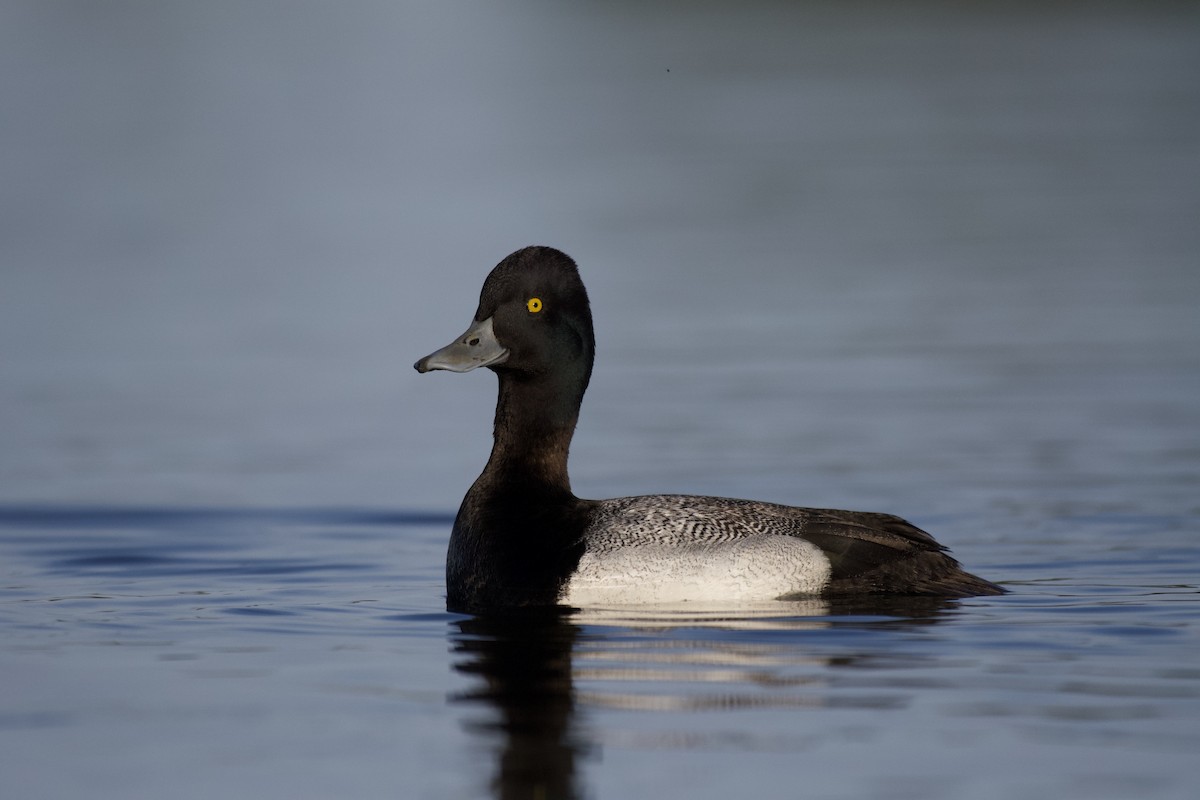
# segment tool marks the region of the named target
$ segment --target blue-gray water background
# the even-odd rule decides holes
[[[1194,798],[1200,789],[1200,13],[1194,3],[291,3],[9,2],[0,12],[0,796],[16,798],[597,797]],[[789,604],[754,609],[598,614],[514,625],[444,613],[440,572],[451,515],[488,454],[494,381],[488,374],[417,376],[410,364],[466,327],[485,273],[513,248],[554,244],[578,259],[595,308],[599,357],[572,454],[573,486],[582,497],[678,491],[900,513],[932,531],[972,569],[1015,590],[1007,597],[918,606]]]

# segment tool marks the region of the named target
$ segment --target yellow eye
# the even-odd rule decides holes
[[[527,302],[527,309],[532,313],[537,313],[541,311],[543,307],[542,301],[537,297],[532,297]]]

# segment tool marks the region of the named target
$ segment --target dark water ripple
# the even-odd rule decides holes
[[[1043,555],[1071,543],[1071,558],[999,562],[1009,548],[989,546],[976,554],[981,572],[1008,576],[1014,593],[1000,598],[798,601],[753,608],[650,608],[491,619],[446,613],[441,606],[441,567],[450,515],[412,512],[137,509],[0,508],[0,622],[5,630],[0,666],[15,676],[34,666],[76,676],[55,694],[13,697],[0,712],[0,733],[91,735],[99,724],[147,747],[146,714],[164,714],[183,745],[210,730],[247,746],[268,724],[252,710],[269,708],[290,726],[331,713],[343,725],[374,719],[407,742],[417,719],[427,719],[430,748],[484,747],[494,760],[480,768],[504,784],[548,783],[575,792],[600,752],[636,771],[664,757],[697,766],[736,755],[800,758],[815,775],[855,764],[866,752],[923,752],[935,742],[959,741],[955,760],[923,769],[943,787],[1005,780],[994,758],[1030,760],[1049,775],[1084,774],[1094,760],[1168,797],[1191,770],[1191,755],[1200,744],[1200,672],[1189,666],[1200,643],[1200,592],[1192,576],[1200,555],[1186,521],[1106,518],[1060,521]],[[368,747],[339,758],[377,772],[397,768]],[[260,749],[268,759],[288,758],[299,739],[279,735]],[[421,746],[405,746],[399,763],[413,769],[430,760]],[[1145,758],[1176,776],[1156,784]],[[1119,545],[1135,528],[1144,539],[1136,551]],[[235,734],[223,719],[244,716]]]

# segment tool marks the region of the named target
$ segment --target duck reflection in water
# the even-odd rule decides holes
[[[481,703],[496,713],[492,720],[469,722],[471,729],[489,739],[499,737],[496,772],[492,780],[493,796],[505,799],[533,799],[582,798],[577,779],[577,760],[588,748],[576,725],[572,667],[572,652],[579,629],[564,610],[550,608],[512,614],[473,617],[453,623],[459,630],[452,633],[454,652],[463,657],[454,664],[458,672],[479,677],[475,688],[451,699],[456,702]]]
[[[827,690],[829,670],[852,666],[863,668],[894,666],[894,652],[864,650],[861,635],[840,636],[838,630],[910,628],[935,623],[958,604],[953,599],[907,598],[784,601],[740,608],[640,607],[607,610],[535,609],[497,615],[474,616],[451,623],[449,634],[456,672],[472,677],[473,687],[450,698],[451,702],[479,706],[488,713],[468,719],[468,730],[496,752],[491,787],[494,798],[550,800],[587,797],[581,775],[586,758],[599,755],[601,744],[621,740],[622,734],[591,729],[579,708],[677,712],[755,707],[818,708],[833,704],[885,711],[903,706],[907,699],[902,693],[873,691],[850,697],[843,690],[834,699]],[[697,734],[683,729],[662,742],[629,742],[634,746],[688,746]],[[611,685],[625,683],[631,691],[579,691],[575,682]],[[797,739],[813,735],[810,722],[797,718]]]

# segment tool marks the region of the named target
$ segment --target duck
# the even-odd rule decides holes
[[[454,519],[446,555],[446,604],[449,611],[472,613],[532,607],[588,608],[637,604],[732,603],[863,595],[910,595],[952,598],[1002,594],[1003,587],[967,572],[930,534],[897,516],[880,513],[811,508],[713,496],[661,494],[594,500],[575,497],[568,476],[568,454],[594,363],[595,339],[590,302],[575,261],[553,247],[533,246],[517,250],[499,262],[485,279],[472,323],[462,335],[413,364],[417,372],[491,370],[499,379],[492,448],[482,472],[469,488]]]

